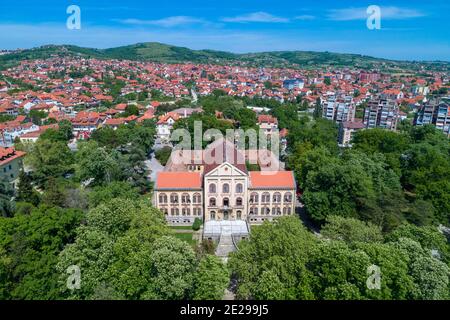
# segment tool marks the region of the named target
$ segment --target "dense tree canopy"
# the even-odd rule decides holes
[[[59,299],[58,275],[55,269],[59,252],[63,249],[65,244],[70,243],[75,237],[75,229],[80,223],[83,215],[80,211],[71,209],[65,210],[58,208],[43,205],[37,208],[32,206],[18,210],[15,216],[10,218],[0,218],[0,299]],[[22,214],[21,211],[27,212]]]
[[[412,227],[407,225],[400,227],[384,240],[379,228],[350,218],[330,217],[322,230],[322,237],[315,237],[305,229],[296,217],[287,217],[271,223],[265,222],[262,226],[255,228],[250,240],[239,243],[239,251],[232,254],[229,263],[231,269],[238,282],[237,294],[239,298],[250,299],[408,299],[448,299],[450,269],[443,259],[434,255],[427,247],[418,242],[429,243],[438,246],[443,246],[442,237],[438,231],[423,227]],[[373,282],[374,272],[379,272],[379,283]]]

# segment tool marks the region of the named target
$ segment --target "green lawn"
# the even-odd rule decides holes
[[[179,239],[185,241],[191,245],[194,246],[198,243],[191,237],[193,237],[193,233],[175,233],[174,236]]]
[[[192,226],[170,226],[171,229],[180,230],[191,230],[192,232]]]

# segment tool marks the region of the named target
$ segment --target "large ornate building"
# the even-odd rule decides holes
[[[210,221],[244,221],[251,224],[259,223],[285,215],[292,215],[295,211],[295,196],[296,186],[293,172],[280,169],[275,171],[271,165],[276,159],[270,160],[266,166],[260,165],[261,171],[248,171],[246,165],[251,153],[240,153],[231,142],[224,140],[219,140],[210,145],[204,151],[192,152],[186,152],[174,151],[164,171],[158,174],[155,189],[155,205],[165,213],[167,221],[171,224],[192,224],[195,218],[201,218],[206,224]],[[203,157],[201,162],[193,160],[200,155],[204,157],[207,152],[215,156],[218,150],[223,151],[214,163],[208,163]],[[179,156],[176,162],[175,156]]]

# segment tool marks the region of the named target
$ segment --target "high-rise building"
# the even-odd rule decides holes
[[[429,124],[435,125],[437,129],[443,131],[445,135],[450,135],[450,97],[443,97],[445,98],[434,99],[422,105],[417,112],[414,124],[418,126]]]
[[[355,117],[355,104],[351,96],[341,96],[337,97],[335,96],[331,96],[323,103],[322,117],[339,123],[346,121],[353,121]]]
[[[399,111],[398,104],[394,100],[379,99],[375,100],[369,101],[367,106],[364,112],[364,124],[366,128],[382,128],[390,130],[396,130],[397,124],[399,117]]]

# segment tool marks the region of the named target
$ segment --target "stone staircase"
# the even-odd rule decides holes
[[[219,257],[225,262],[227,262],[228,257],[229,253],[236,251],[236,248],[234,242],[232,238],[231,228],[225,227],[223,227],[218,245],[216,249],[215,255]]]

